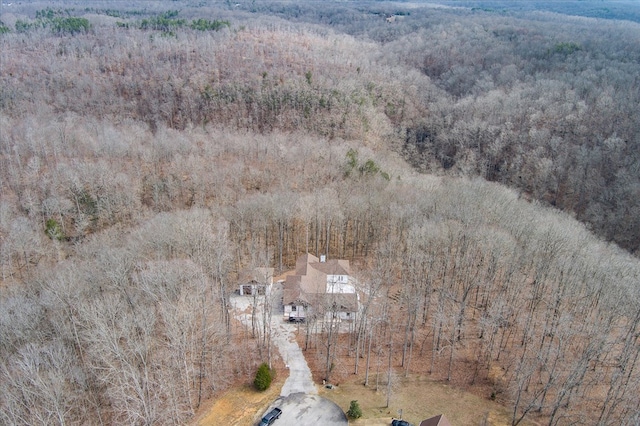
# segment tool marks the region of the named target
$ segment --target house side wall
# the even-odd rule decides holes
[[[355,285],[354,287],[353,283],[354,281],[347,275],[327,275],[326,293],[356,293]]]
[[[295,305],[285,305],[284,308],[284,316],[288,318],[288,317],[293,316],[301,317],[305,317],[307,313],[307,311],[303,305],[297,305],[293,304]]]

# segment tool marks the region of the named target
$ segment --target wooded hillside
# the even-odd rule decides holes
[[[269,265],[286,271],[304,251],[353,260],[368,304],[345,341],[328,342],[329,357],[354,361],[348,368],[361,369],[370,354],[389,359],[396,374],[420,372],[463,386],[493,389],[491,395],[513,409],[513,425],[528,417],[547,424],[638,424],[637,395],[640,388],[640,262],[640,174],[638,126],[640,27],[636,24],[539,13],[408,7],[401,4],[339,3],[323,9],[313,4],[218,4],[201,8],[188,2],[147,2],[116,10],[97,2],[89,9],[70,1],[53,7],[27,2],[12,9],[2,6],[0,34],[0,424],[184,424],[207,398],[237,382],[249,381],[265,354],[263,340],[250,335],[229,316],[229,297],[243,267]],[[328,335],[311,339],[309,349],[322,351]]]

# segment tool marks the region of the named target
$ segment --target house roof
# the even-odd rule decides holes
[[[305,297],[304,298],[301,289],[300,284],[299,284],[301,276],[297,275],[291,275],[286,278],[283,290],[283,304],[287,305],[292,303],[299,304],[309,304],[309,300]]]
[[[297,259],[295,275],[288,275],[284,284],[283,303],[286,305],[301,302],[316,306],[318,310],[323,310],[327,307],[335,304],[339,310],[357,311],[357,293],[335,293],[327,294],[327,275],[349,275],[350,268],[348,260],[333,259],[322,263],[317,257],[310,254],[304,254]]]
[[[327,275],[350,275],[350,270],[349,261],[344,259],[331,259],[321,262],[319,258],[311,254],[308,253],[299,257],[296,262],[296,275],[307,275],[311,273],[310,269],[314,269]]]
[[[318,258],[308,253],[301,256],[297,259],[296,264],[296,275],[307,275],[307,267],[310,263],[314,263],[319,262]]]
[[[442,414],[438,415],[422,421],[419,426],[452,426],[450,422],[448,420],[444,415],[445,414]]]
[[[353,312],[357,311],[358,301],[357,294],[353,293],[347,294],[339,294],[334,293],[330,294],[324,294],[316,300],[320,302],[317,306],[318,311],[322,313],[334,310],[340,312]]]
[[[332,259],[325,262],[318,262],[310,263],[309,266],[328,275],[350,275],[349,261],[341,259]]]

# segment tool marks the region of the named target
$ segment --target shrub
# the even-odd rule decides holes
[[[362,411],[357,400],[352,400],[350,404],[349,410],[347,412],[347,416],[352,419],[357,419],[361,417],[362,415]]]
[[[268,389],[272,381],[272,373],[267,364],[263,362],[259,367],[256,374],[254,381],[254,385],[258,391],[263,391]]]
[[[61,226],[56,220],[52,219],[48,219],[46,222],[46,227],[45,231],[48,237],[52,239],[58,240],[60,241],[64,239],[64,233]]]

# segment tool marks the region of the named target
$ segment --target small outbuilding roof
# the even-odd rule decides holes
[[[240,283],[254,283],[270,285],[273,281],[274,272],[274,268],[264,267],[256,267],[254,268],[248,268],[241,271],[239,278]]]
[[[441,415],[438,415],[422,421],[419,426],[452,426],[451,424],[443,414],[439,414]]]

